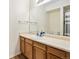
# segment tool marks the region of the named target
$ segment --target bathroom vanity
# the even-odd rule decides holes
[[[69,45],[70,47],[69,43],[70,45],[69,40],[70,39],[65,38],[67,39],[60,38],[62,39],[55,38],[56,36],[54,38],[52,37],[45,36],[47,37],[43,36],[44,37],[39,37],[35,35],[22,33],[20,35],[20,48],[21,52],[26,58],[31,59],[71,59],[69,58],[70,56],[69,57],[70,53]]]

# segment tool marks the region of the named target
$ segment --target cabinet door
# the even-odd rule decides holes
[[[22,54],[24,54],[24,38],[22,37],[20,37],[20,49]]]
[[[46,59],[46,52],[43,50],[39,48],[35,47],[34,48],[34,59]]]
[[[47,53],[47,59],[62,59],[58,57],[49,53]]]
[[[27,58],[28,59],[32,59],[32,45],[26,42],[25,43],[25,47],[24,51],[25,49],[25,54],[24,54]]]
[[[66,55],[66,59],[70,59],[70,53],[67,52]]]

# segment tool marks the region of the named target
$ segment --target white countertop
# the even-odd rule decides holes
[[[65,40],[54,38],[48,37],[42,36],[44,37],[40,37],[36,35],[30,34],[20,33],[20,36],[24,36],[23,37],[31,39],[31,40],[39,42],[46,45],[60,49],[64,51],[70,52],[70,41],[69,40]]]

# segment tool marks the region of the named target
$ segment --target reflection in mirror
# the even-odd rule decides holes
[[[70,18],[70,13],[69,15],[70,10],[69,1],[68,0],[66,1],[62,0],[64,1],[58,0],[60,1],[54,0],[56,1],[51,1],[42,5],[38,6],[37,7],[36,0],[30,0],[30,32],[37,32],[35,33],[40,32],[44,32],[48,34],[58,35],[62,35],[69,36],[70,34],[70,20],[69,22]]]
[[[67,36],[70,36],[70,6],[65,6],[64,9],[64,33],[63,34]]]
[[[47,32],[53,34],[60,34],[60,9],[54,9],[56,10],[52,10],[48,12],[47,11],[48,16],[47,21]]]

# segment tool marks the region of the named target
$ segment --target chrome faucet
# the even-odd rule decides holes
[[[41,32],[37,33],[37,36],[41,36],[39,37],[44,36],[45,32]]]

